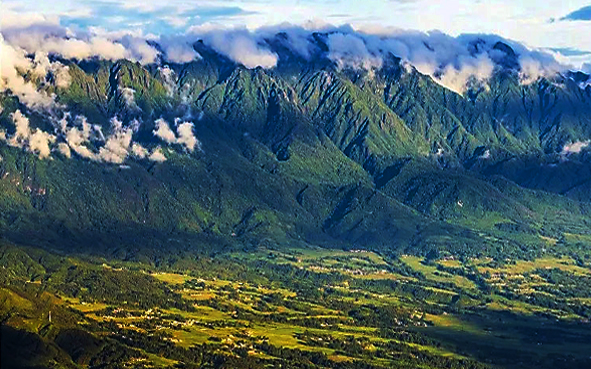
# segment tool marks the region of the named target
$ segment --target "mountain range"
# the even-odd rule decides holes
[[[532,257],[549,251],[559,253],[585,245],[591,222],[591,156],[585,151],[591,141],[591,89],[588,75],[581,72],[556,73],[526,81],[518,50],[503,42],[473,41],[474,52],[485,47],[494,63],[490,79],[468,78],[461,91],[452,90],[436,76],[426,75],[391,52],[377,65],[363,67],[340,63],[328,55],[328,32],[312,34],[312,57],[305,58],[287,46],[287,36],[280,32],[265,40],[278,61],[272,68],[248,68],[200,41],[191,45],[200,58],[185,63],[159,62],[145,65],[128,60],[70,59],[50,54],[51,62],[61,65],[67,76],[50,71],[41,76],[23,70],[19,74],[54,100],[50,110],[30,108],[8,89],[0,95],[2,138],[0,145],[0,226],[5,238],[15,242],[65,250],[75,248],[133,260],[165,250],[219,252],[260,247],[280,248],[286,245],[313,245],[351,249],[362,248],[388,254],[414,254],[447,253],[464,256]]]

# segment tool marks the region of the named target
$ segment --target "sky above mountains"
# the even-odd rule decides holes
[[[489,1],[471,0],[365,0],[207,0],[203,1],[171,0],[164,2],[129,0],[76,1],[72,0],[39,1],[34,0],[3,0],[3,14],[7,9],[22,14],[59,17],[62,25],[83,29],[98,28],[109,31],[132,30],[136,32],[162,34],[182,33],[195,26],[207,24],[237,25],[252,28],[285,22],[296,23],[312,22],[339,25],[345,23],[364,28],[389,27],[426,31],[436,29],[452,35],[464,33],[492,33],[536,47],[557,48],[568,54],[591,51],[591,5],[588,0],[574,0],[570,1],[550,0],[543,2],[531,0],[518,1],[504,0]],[[13,12],[3,15],[3,21],[11,17]]]

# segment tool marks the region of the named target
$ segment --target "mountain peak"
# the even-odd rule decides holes
[[[491,57],[495,62],[501,66],[506,69],[515,70],[519,70],[520,66],[518,56],[514,50],[509,45],[503,42],[499,41],[492,47]]]

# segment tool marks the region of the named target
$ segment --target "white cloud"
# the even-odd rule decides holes
[[[194,124],[189,122],[182,122],[178,117],[175,121],[175,125],[177,126],[177,133],[176,135],[169,125],[164,119],[161,118],[155,121],[156,125],[156,128],[153,132],[156,137],[158,137],[165,142],[171,144],[178,144],[184,146],[189,152],[193,152],[196,149],[201,151],[201,144],[195,136],[193,132]]]
[[[133,130],[131,126],[124,127],[123,123],[116,117],[112,117],[110,133],[106,137],[102,134],[100,126],[89,123],[86,117],[80,115],[72,119],[70,113],[65,113],[63,118],[56,122],[56,128],[59,132],[57,136],[39,129],[31,130],[29,118],[18,110],[10,115],[15,128],[13,135],[7,135],[5,131],[0,130],[0,140],[7,142],[11,146],[22,148],[36,154],[41,159],[50,158],[54,149],[67,159],[72,158],[72,151],[82,158],[105,163],[121,164],[131,155],[139,160],[147,158],[152,161],[163,162],[166,158],[159,145],[151,152],[138,143],[133,141]],[[200,143],[192,133],[193,123],[184,122],[179,125],[179,138],[168,128],[174,137],[174,142],[184,146],[190,151],[200,148]]]
[[[73,123],[78,126],[68,127],[67,115],[61,122],[61,130],[69,148],[81,157],[87,159],[95,161],[100,161],[117,164],[123,163],[128,156],[132,148],[132,141],[133,131],[131,127],[124,127],[121,121],[114,116],[111,120],[111,134],[105,138],[102,133],[100,127],[91,125],[84,116],[77,116]],[[89,146],[92,142],[99,143],[104,142],[103,146],[98,149],[98,152],[93,151]],[[68,152],[63,146],[58,148],[63,155],[69,158],[72,155],[66,153]]]
[[[15,131],[14,135],[10,138],[9,143],[13,146],[23,147],[28,139],[30,135],[30,127],[29,120],[26,116],[25,117],[19,109],[13,113],[9,114],[15,126]]]
[[[73,151],[83,158],[90,159],[95,159],[95,155],[86,145],[90,140],[92,129],[92,125],[88,123],[86,118],[82,116],[78,116],[77,121],[81,127],[74,127],[68,128],[66,119],[62,120],[62,131],[65,135],[66,142]]]
[[[488,149],[478,158],[482,159],[487,160],[491,158],[491,153],[489,149]]]
[[[320,22],[311,23],[303,27],[286,24],[252,30],[230,26],[219,26],[212,23],[189,27],[186,34],[144,36],[142,29],[108,32],[96,27],[76,31],[60,26],[58,21],[39,16],[31,16],[21,25],[17,22],[12,22],[0,32],[12,47],[29,53],[56,54],[66,58],[82,59],[97,57],[109,60],[128,59],[148,63],[158,62],[159,58],[158,49],[162,50],[164,59],[176,63],[185,63],[202,57],[193,49],[193,44],[201,39],[205,44],[232,60],[249,68],[272,68],[278,64],[278,55],[268,46],[267,39],[282,31],[286,38],[279,42],[308,60],[317,51],[310,41],[314,31],[329,32],[326,41],[329,49],[325,56],[336,62],[339,66],[368,69],[379,67],[390,53],[400,57],[421,72],[432,76],[437,82],[462,94],[469,80],[485,81],[492,72],[494,51],[492,47],[501,37],[476,34],[453,37],[440,32],[429,32],[407,31],[385,26],[356,27],[344,25],[337,27]],[[509,43],[519,55],[522,68],[522,81],[528,82],[540,76],[555,72],[560,66],[554,59],[543,53],[514,43]],[[490,6],[483,4],[466,6],[471,11],[491,11]],[[437,5],[428,9],[438,9],[441,14],[449,13],[451,7]],[[480,39],[484,42],[484,48],[474,52],[472,43]],[[22,96],[34,97],[26,88],[32,86],[22,86]],[[503,4],[500,8],[514,9],[513,4]],[[425,0],[417,0],[412,6],[421,3],[430,3]],[[391,6],[399,7],[399,3],[389,2]],[[164,19],[175,15],[162,14]],[[255,9],[261,10],[254,4],[248,4]],[[157,48],[148,42],[159,43]],[[298,21],[297,17],[289,20]]]
[[[62,142],[58,144],[58,150],[65,158],[70,159],[71,157],[71,150],[67,143]]]
[[[77,33],[56,23],[27,23],[21,24],[14,22],[7,26],[3,25],[1,33],[5,41],[13,47],[25,50],[28,53],[39,53],[59,55],[67,59],[76,59],[80,60],[97,57],[107,60],[114,60],[127,59],[145,64],[154,63],[158,55],[158,51],[147,43],[146,38],[136,36],[129,32],[119,33],[108,33],[96,28],[83,30]],[[12,13],[14,17],[19,18],[19,13]]]
[[[201,59],[201,55],[194,50],[192,43],[197,41],[190,37],[182,36],[171,37],[167,36],[161,36],[157,41],[164,52],[165,58],[168,61],[172,63],[187,63],[197,59]]]
[[[583,150],[587,148],[591,145],[591,141],[587,140],[589,141],[581,141],[571,142],[565,145],[564,146],[562,150],[561,154],[562,158],[572,154],[580,154]]]
[[[119,164],[123,163],[128,156],[132,140],[133,131],[129,128],[123,128],[121,122],[115,117],[111,119],[112,129],[112,133],[107,139],[104,146],[100,148],[98,157],[105,162]]]
[[[339,67],[347,67],[367,69],[378,68],[382,65],[382,56],[370,53],[365,44],[364,40],[356,35],[339,33],[333,33],[328,35],[328,42],[329,49],[328,58],[336,62]],[[295,48],[302,48],[299,46],[295,46]]]
[[[167,66],[163,66],[158,68],[160,74],[162,78],[163,85],[167,91],[168,96],[172,97],[175,93],[177,88],[176,87],[175,74],[174,70],[173,70]]]
[[[193,131],[194,123],[184,122],[178,125],[177,130],[178,138],[176,142],[179,144],[184,145],[191,153],[196,149],[201,150],[201,145],[198,139],[194,135]]]
[[[254,34],[245,29],[224,30],[218,29],[217,30],[207,29],[203,33],[203,28],[195,27],[188,31],[203,39],[204,43],[215,49],[219,53],[224,55],[235,62],[243,65],[248,68],[254,68],[258,67],[267,68],[272,68],[277,64],[278,56],[263,45],[263,41]]]
[[[31,132],[29,119],[18,110],[13,113],[10,116],[15,126],[15,133],[10,137],[4,137],[9,145],[27,149],[31,152],[37,154],[40,159],[45,159],[50,157],[51,151],[50,145],[56,141],[56,136],[38,129],[38,128]]]
[[[153,131],[154,135],[162,140],[167,143],[176,143],[176,135],[171,129],[169,125],[164,119],[161,118],[155,121],[156,126],[156,130]]]
[[[564,67],[561,67],[558,63],[546,62],[542,60],[536,59],[530,56],[525,56],[521,58],[520,63],[521,68],[520,75],[520,79],[523,84],[530,84],[535,82],[541,78],[558,73],[564,69]]]
[[[473,79],[479,82],[486,82],[492,75],[495,67],[493,62],[487,56],[481,55],[480,56],[471,60],[460,61],[460,67],[458,68],[452,65],[449,65],[445,68],[443,70],[440,78],[434,78],[442,85],[460,94],[464,92],[470,80]]]
[[[149,160],[156,162],[160,162],[161,163],[167,160],[166,156],[163,153],[161,148],[159,147],[155,149],[149,157]]]
[[[141,144],[137,143],[133,143],[131,150],[132,154],[136,157],[140,159],[143,159],[147,157],[149,153],[147,149],[144,148]]]
[[[45,159],[50,157],[51,149],[49,145],[55,143],[56,139],[54,135],[50,134],[39,129],[37,129],[29,136],[29,147],[32,152],[38,154],[40,159]]]
[[[131,59],[137,60],[144,64],[149,64],[157,62],[158,57],[160,53],[155,48],[147,43],[146,39],[132,34],[125,34],[119,38],[115,37],[126,49],[128,55],[131,55]]]
[[[48,55],[42,52],[36,52],[31,63],[33,67],[32,72],[45,80],[48,75],[52,75],[53,81],[56,86],[65,89],[71,84],[71,77],[69,73],[69,67],[64,65],[58,61],[50,62]]]
[[[133,110],[139,110],[139,108],[136,103],[135,100],[135,90],[131,88],[127,87],[123,87],[119,86],[118,88],[120,93],[124,100],[127,107]]]
[[[21,72],[34,70],[35,66],[32,60],[28,59],[25,51],[17,47],[7,44],[0,33],[0,91],[5,91],[9,89],[18,97],[21,102],[32,108],[48,108],[54,105],[53,97],[43,91],[39,91],[33,83],[27,81],[22,77]]]

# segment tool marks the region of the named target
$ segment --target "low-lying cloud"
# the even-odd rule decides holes
[[[124,100],[125,103],[127,107],[132,109],[136,109],[138,108],[136,103],[135,102],[135,90],[131,88],[127,87],[119,87],[119,91]]]
[[[590,147],[591,143],[591,139],[586,141],[579,141],[571,142],[565,145],[564,146],[561,152],[561,156],[564,158],[570,155],[575,154],[579,154],[584,150]]]
[[[32,129],[29,118],[18,109],[9,115],[14,128],[14,133],[10,134],[0,129],[0,140],[11,146],[24,149],[35,154],[41,159],[50,159],[53,152],[58,153],[69,160],[75,154],[81,158],[99,162],[121,164],[130,156],[139,159],[147,159],[159,162],[166,160],[159,146],[151,152],[140,144],[133,141],[133,130],[132,126],[124,127],[122,122],[116,116],[111,119],[110,134],[105,137],[100,126],[89,123],[86,117],[78,115],[73,119],[69,113],[65,113],[64,117],[55,123],[56,134],[50,133],[37,128]],[[181,135],[182,145],[190,146],[193,138]]]
[[[56,141],[56,136],[37,128],[31,131],[29,118],[22,114],[20,110],[11,113],[10,117],[15,127],[14,135],[8,136],[4,131],[3,138],[10,146],[23,148],[37,155],[41,159],[45,159],[50,157],[51,150],[50,145]]]
[[[161,163],[167,160],[166,156],[163,153],[162,148],[159,147],[155,149],[149,157],[149,160],[156,162],[160,162]]]
[[[103,161],[111,163],[122,164],[129,154],[131,145],[133,132],[131,128],[124,128],[122,122],[115,117],[111,119],[112,131],[111,135],[107,139],[103,147],[99,148],[98,158]]]
[[[161,118],[155,121],[156,128],[153,132],[154,135],[168,144],[176,144],[184,146],[190,153],[196,150],[201,150],[201,143],[195,136],[193,132],[194,124],[190,122],[183,122],[178,118],[175,120],[176,134],[170,127],[169,123]]]
[[[177,139],[175,134],[170,127],[168,123],[164,119],[160,118],[155,121],[156,128],[153,132],[155,136],[159,138],[163,141],[170,144],[175,143]]]

